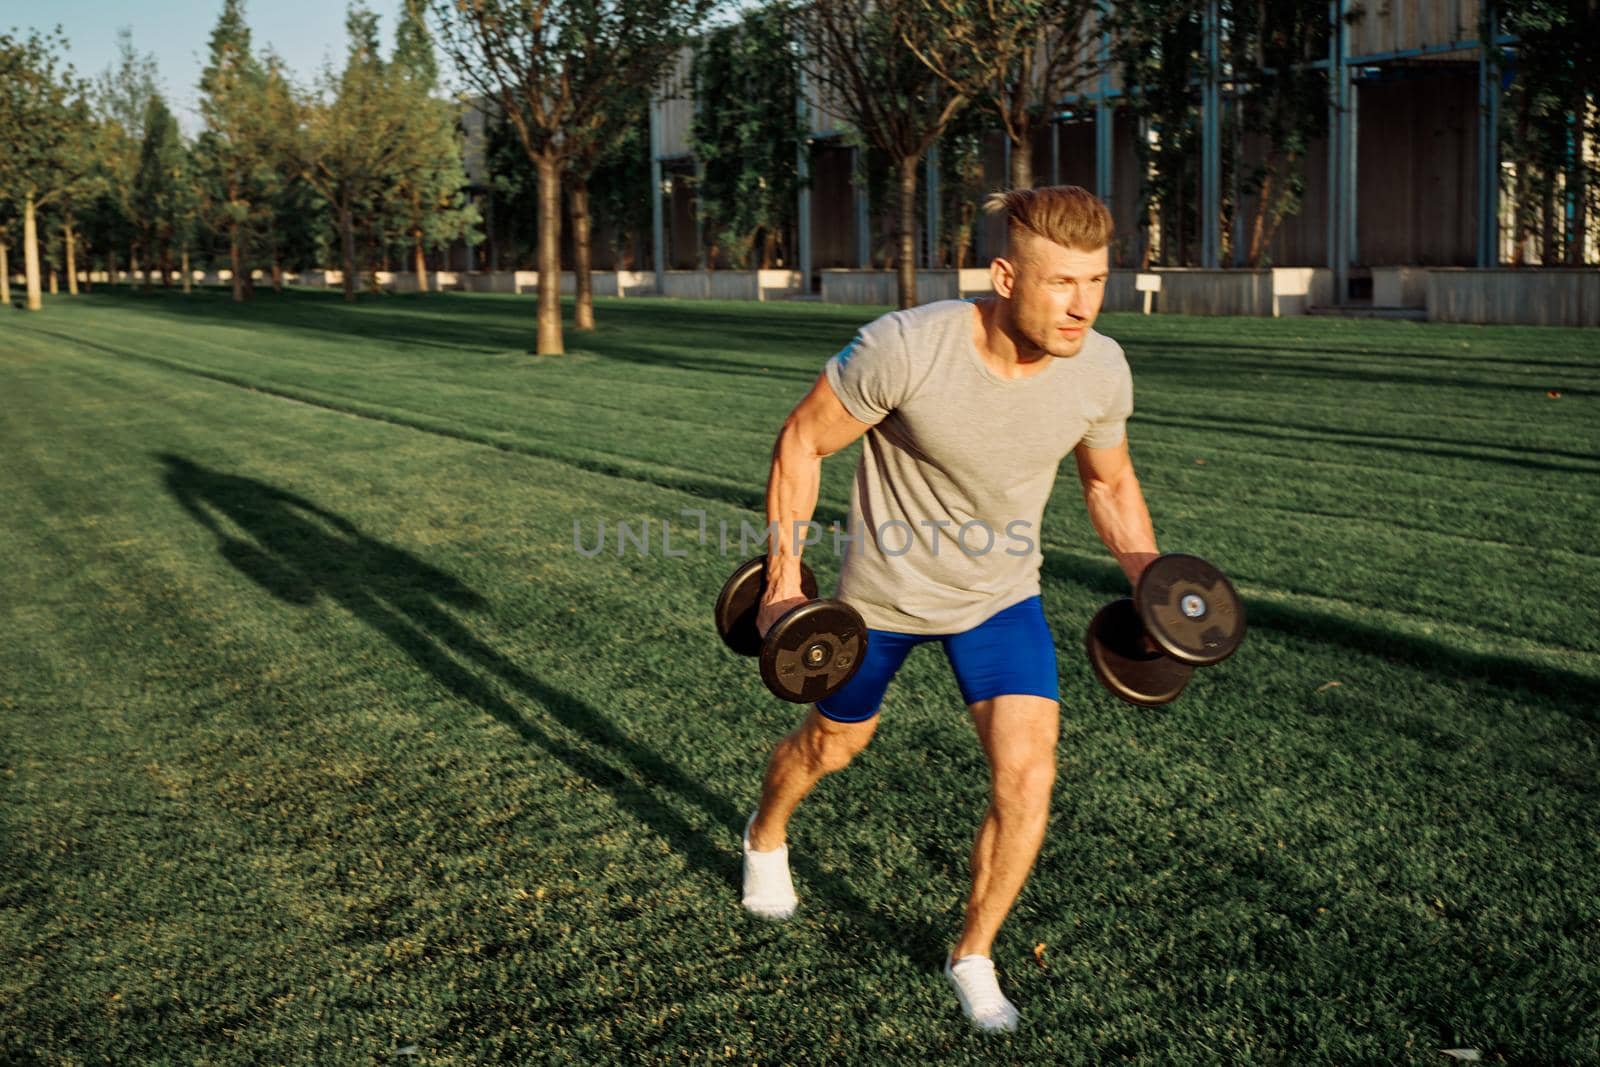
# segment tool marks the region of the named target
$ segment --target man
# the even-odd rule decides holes
[[[801,726],[776,746],[766,771],[760,804],[744,831],[744,906],[763,918],[786,919],[798,904],[787,866],[786,826],[797,805],[824,775],[842,768],[869,742],[887,685],[913,645],[939,639],[951,664],[991,767],[992,799],[977,833],[964,926],[944,966],[966,1017],[981,1029],[1014,1030],[1018,1013],[999,988],[989,952],[1041,848],[1055,772],[1059,693],[1053,640],[1040,605],[1039,523],[1062,458],[1073,453],[1092,524],[1132,583],[1157,552],[1151,521],[1131,464],[1123,427],[1132,409],[1131,375],[1119,345],[1091,329],[1104,297],[1112,221],[1103,203],[1080,187],[1058,186],[994,194],[986,208],[1007,215],[1007,250],[991,264],[992,296],[972,302],[944,301],[884,316],[866,326],[828,365],[788,418],[775,445],[768,489],[768,587],[757,619],[761,632],[801,601],[798,527],[814,514],[822,459],[866,435],[849,505],[852,534],[836,594],[860,611],[869,628],[868,655],[850,684],[810,709]]]

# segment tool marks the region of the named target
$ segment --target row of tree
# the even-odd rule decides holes
[[[598,214],[613,235],[636,231],[657,191],[648,187],[647,102],[694,41],[696,198],[710,239],[739,263],[769,263],[793,226],[807,122],[795,102],[809,99],[859,143],[869,185],[889,209],[901,304],[914,304],[919,172],[937,144],[958,262],[983,188],[985,131],[998,129],[1007,141],[1012,186],[1033,184],[1033,146],[1064,100],[1115,67],[1127,87],[1121,106],[1141,124],[1142,219],[1160,219],[1161,231],[1145,242],[1173,262],[1188,262],[1199,232],[1199,83],[1207,66],[1205,21],[1221,26],[1219,63],[1231,88],[1223,120],[1223,232],[1235,262],[1261,263],[1279,221],[1299,208],[1305,157],[1326,126],[1328,6],[1314,0],[773,0],[708,27],[722,0],[407,0],[390,55],[381,51],[376,17],[358,4],[350,10],[344,63],[297,87],[276,57],[253,51],[240,0],[224,0],[200,86],[202,131],[186,143],[155,86],[153,66],[124,42],[122,63],[89,87],[61,61],[58,37],[0,38],[0,142],[19,146],[0,158],[0,215],[20,220],[33,304],[37,304],[40,217],[51,262],[64,262],[70,287],[84,246],[114,272],[123,249],[131,266],[202,258],[231,265],[235,299],[249,298],[252,270],[262,267],[278,283],[285,263],[340,261],[351,299],[363,271],[396,255],[411,256],[421,276],[425,250],[477,237],[478,213],[464,195],[459,102],[441,96],[433,49],[441,49],[488,123],[489,198],[536,240],[540,281],[538,351],[563,350],[558,292],[563,225],[569,225],[578,283],[576,327],[594,326],[589,257]],[[1547,258],[1562,236],[1581,260],[1592,151],[1597,60],[1580,45],[1596,17],[1583,0],[1535,0],[1507,18],[1524,40],[1511,146],[1531,156],[1529,202],[1543,196]],[[1577,221],[1550,241],[1556,192],[1578,202]],[[11,238],[0,222],[0,280]]]
[[[347,15],[348,44],[342,64],[297,87],[278,57],[253,51],[241,0],[224,0],[200,83],[201,131],[186,141],[159,88],[155,64],[122,35],[119,61],[91,84],[62,59],[67,44],[58,34],[0,35],[0,204],[0,285],[9,285],[8,253],[20,224],[30,309],[40,306],[41,257],[62,265],[69,292],[77,292],[80,261],[99,261],[115,277],[121,264],[168,285],[174,265],[187,287],[192,258],[229,265],[235,300],[248,299],[256,269],[280,285],[286,264],[341,262],[347,299],[353,298],[362,272],[403,249],[420,267],[424,251],[472,234],[477,215],[466,199],[457,105],[437,93],[437,67],[423,11],[417,0],[405,5],[390,55],[382,54],[375,14],[356,4]]]

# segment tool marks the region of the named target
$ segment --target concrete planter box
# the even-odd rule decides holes
[[[898,273],[893,271],[845,269],[826,269],[821,271],[821,297],[824,302],[849,304],[894,305],[898,302]],[[989,273],[986,268],[916,270],[917,301],[923,303],[981,295],[991,291]]]
[[[664,271],[661,296],[690,299],[746,300],[762,301],[783,298],[801,293],[802,281],[799,272],[784,270],[756,270],[750,271],[723,270],[719,271]]]
[[[1160,268],[1154,271],[1161,279],[1161,288],[1156,301],[1157,310],[1166,313],[1205,315],[1240,315],[1274,317],[1305,314],[1310,306],[1330,304],[1332,300],[1333,284],[1332,271],[1327,268],[1287,267],[1256,270],[1236,269]]]
[[[1427,306],[1429,320],[1446,322],[1581,326],[1600,326],[1600,270],[1547,268],[1497,269],[1449,268],[1427,270]]]
[[[1371,268],[1373,285],[1372,306],[1382,308],[1394,307],[1419,308],[1426,306],[1427,298],[1427,278],[1428,272],[1425,268],[1398,266],[1375,266]]]
[[[460,276],[463,288],[470,292],[511,293],[537,293],[538,271],[496,271],[464,274]]]

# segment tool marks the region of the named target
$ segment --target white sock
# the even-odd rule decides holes
[[[750,839],[750,828],[757,816],[753,813],[745,828],[743,840],[743,906],[753,914],[763,918],[778,920],[787,919],[794,913],[798,903],[788,866],[788,850],[786,845],[775,850],[760,852],[752,850]]]

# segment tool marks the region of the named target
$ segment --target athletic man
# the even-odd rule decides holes
[[[831,361],[786,421],[774,448],[767,500],[770,536],[766,594],[757,621],[762,631],[802,600],[798,528],[814,514],[822,459],[866,435],[850,498],[850,541],[836,594],[860,611],[870,629],[867,657],[850,684],[810,709],[801,725],[774,748],[744,840],[744,907],[765,918],[786,919],[798,904],[787,865],[786,826],[798,804],[823,776],[844,767],[870,740],[886,687],[913,645],[939,639],[950,662],[990,764],[992,792],[971,856],[972,884],[963,926],[944,967],[966,1017],[983,1030],[1014,1030],[1018,1013],[999,988],[989,952],[999,927],[1016,899],[1043,843],[1055,770],[1059,696],[1054,644],[1040,604],[1040,520],[1062,458],[1073,453],[1091,522],[1132,583],[1157,552],[1151,521],[1130,460],[1123,427],[1132,409],[1131,375],[1119,345],[1091,329],[1103,300],[1113,222],[1102,202],[1078,186],[1058,186],[994,194],[986,208],[1007,217],[1007,250],[990,265],[993,295],[973,302],[944,301],[886,315],[867,325]]]

